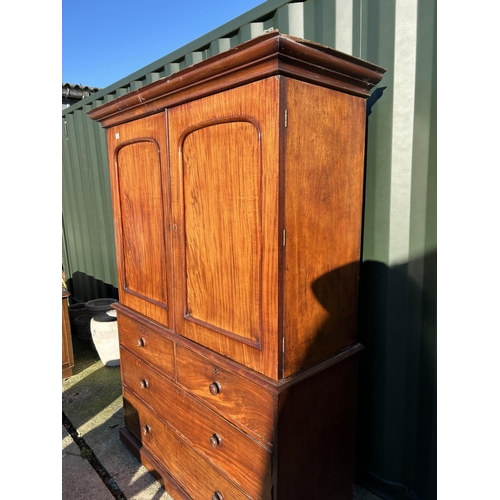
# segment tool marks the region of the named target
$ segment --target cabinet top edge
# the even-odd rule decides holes
[[[322,44],[281,33],[276,29],[206,59],[170,75],[101,105],[87,112],[91,119],[100,122],[104,128],[162,111],[168,107],[247,83],[271,76],[284,75],[365,98],[370,97],[370,90],[381,81],[386,69],[364,60],[337,50]]]

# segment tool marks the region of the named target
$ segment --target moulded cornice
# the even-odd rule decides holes
[[[105,128],[159,112],[169,107],[271,76],[283,75],[337,90],[364,98],[369,97],[370,91],[381,79],[386,70],[379,66],[336,50],[321,44],[282,34],[277,29],[252,39],[233,48],[213,56],[164,78],[97,107],[87,112],[90,118],[101,123]]]

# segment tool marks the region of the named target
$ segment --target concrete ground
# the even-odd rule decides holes
[[[62,410],[63,414],[62,437],[62,500],[173,500],[169,495],[120,441],[118,430],[123,424],[120,367],[107,367],[101,362],[97,353],[92,347],[73,336],[73,344],[75,363],[72,376],[62,380]],[[381,500],[379,497],[356,485],[354,500]]]

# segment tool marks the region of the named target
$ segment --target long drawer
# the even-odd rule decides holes
[[[212,499],[235,500],[248,500],[249,497],[204,459],[169,426],[161,421],[137,398],[130,392],[124,389],[123,394],[125,423],[127,427],[165,468],[194,500],[208,500]]]
[[[228,371],[182,346],[176,345],[177,379],[179,383],[226,415],[263,438],[269,443],[273,443],[273,424],[276,404],[273,395],[255,383]]]
[[[270,498],[271,486],[271,453],[242,431],[168,380],[146,365],[138,358],[122,349],[121,358],[123,383],[127,389],[133,392],[152,409],[161,420],[167,421],[185,436],[195,449],[200,452],[214,465],[226,473],[252,497],[264,500]]]

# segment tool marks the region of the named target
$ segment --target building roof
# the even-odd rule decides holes
[[[68,101],[75,101],[83,99],[100,90],[102,88],[85,86],[80,84],[73,84],[62,82],[62,99]]]

